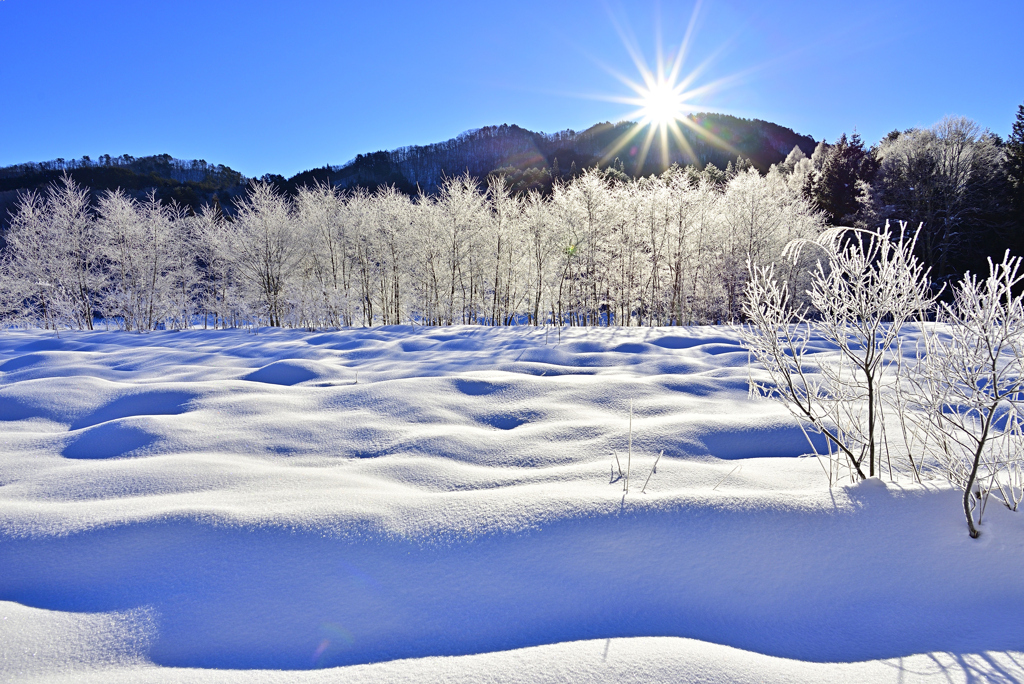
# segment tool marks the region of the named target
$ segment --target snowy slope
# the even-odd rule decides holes
[[[389,327],[328,333],[213,331],[174,333],[6,333],[0,336],[0,679],[95,677],[95,681],[316,681],[331,673],[356,681],[603,680],[723,681],[912,680],[916,677],[1010,681],[1023,677],[1024,516],[989,507],[980,540],[968,539],[954,491],[942,484],[866,483],[829,489],[817,460],[792,458],[809,451],[802,433],[781,407],[747,399],[747,357],[728,328],[584,330]],[[634,406],[632,480],[628,495],[612,477],[613,451],[625,462],[631,400]],[[644,493],[640,491],[660,450],[666,452]]]

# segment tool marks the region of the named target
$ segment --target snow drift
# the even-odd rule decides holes
[[[727,329],[566,330],[560,338],[539,329],[393,327],[331,333],[203,331],[141,335],[122,333],[10,333],[0,336],[0,671],[9,678],[316,680],[319,668],[343,667],[352,679],[437,680],[536,679],[813,681],[817,679],[1012,678],[1021,676],[1024,526],[1020,515],[990,506],[978,541],[963,535],[957,492],[941,483],[869,482],[830,489],[799,428],[780,406],[747,399],[747,355]],[[626,459],[630,401],[634,405],[631,489],[615,477],[613,452]]]

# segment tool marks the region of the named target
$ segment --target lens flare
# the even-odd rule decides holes
[[[325,622],[320,625],[320,632],[325,635],[313,652],[311,661],[314,666],[320,667],[340,652],[352,647],[356,641],[353,634],[342,626],[335,623]]]

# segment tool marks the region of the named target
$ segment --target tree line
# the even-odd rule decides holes
[[[391,185],[408,194],[435,193],[448,176],[466,173],[482,178],[499,168],[524,190],[534,189],[549,195],[556,181],[567,180],[594,166],[609,167],[613,162],[632,178],[663,172],[670,164],[725,167],[739,155],[748,160],[762,172],[782,160],[795,145],[810,153],[814,148],[815,140],[773,123],[755,119],[749,120],[722,114],[702,113],[690,115],[677,126],[684,143],[671,136],[665,156],[659,151],[643,152],[649,127],[632,122],[601,123],[582,131],[566,130],[551,134],[533,132],[514,125],[489,126],[466,132],[447,141],[359,155],[348,164],[305,171],[287,180],[278,176],[270,179],[291,191],[306,183],[327,182],[347,188],[358,186],[370,189]]]
[[[479,180],[468,173],[444,179],[435,193],[410,196],[390,187],[346,190],[317,180],[288,194],[270,180],[252,182],[226,215],[217,203],[194,210],[151,194],[140,199],[120,189],[94,193],[66,175],[43,191],[22,194],[12,215],[0,266],[0,308],[8,323],[88,329],[101,325],[128,330],[255,325],[313,328],[414,322],[424,324],[682,325],[741,321],[747,259],[789,270],[795,293],[811,265],[782,259],[783,246],[795,239],[813,239],[828,225],[876,226],[890,218],[923,225],[918,247],[922,260],[938,279],[976,258],[1016,245],[1024,212],[1021,179],[1024,105],[1009,141],[1004,142],[965,119],[949,118],[932,128],[894,133],[868,151],[857,137],[819,145],[808,158],[799,147],[763,174],[742,157],[725,169],[675,165],[660,175],[632,179],[621,165],[589,168],[553,183],[549,194],[520,188],[504,169]]]
[[[717,322],[738,319],[747,255],[774,260],[790,238],[816,235],[824,221],[778,168],[763,176],[752,168],[733,175],[676,167],[660,177],[632,180],[596,168],[557,186],[551,196],[513,194],[502,176],[492,176],[485,186],[468,175],[447,179],[436,195],[411,198],[391,188],[345,192],[324,183],[302,188],[292,198],[265,181],[252,182],[230,218],[208,205],[195,214],[151,196],[141,202],[119,190],[103,192],[93,200],[89,191],[66,176],[46,192],[24,195],[12,217],[0,276],[7,318],[49,328],[93,329],[98,320],[125,330],[254,324],[312,328],[414,322],[431,325],[470,324],[661,325]]]
[[[804,177],[803,194],[826,215],[830,224],[876,229],[887,220],[902,220],[914,227],[923,226],[916,255],[931,271],[933,279],[943,282],[954,282],[967,270],[985,270],[987,256],[1000,257],[1007,247],[1017,254],[1024,250],[1024,105],[1020,105],[1010,138],[1006,142],[965,117],[947,117],[931,128],[894,131],[868,150],[858,136],[842,136],[833,144],[820,143],[808,160],[796,151],[784,162]]]

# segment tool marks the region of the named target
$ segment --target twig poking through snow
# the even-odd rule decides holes
[[[624,476],[619,459],[618,460],[617,452],[612,452],[615,459],[616,467],[618,471],[619,479],[622,479]]]
[[[628,451],[627,458],[627,469],[624,484],[624,492],[628,494],[629,486],[629,481],[631,465],[632,430],[633,402],[631,398],[630,402],[629,425]]]
[[[717,488],[737,470],[741,467],[741,465],[737,465],[724,477],[716,484],[712,491],[717,490]]]
[[[664,453],[662,449],[652,467],[651,473],[649,475],[645,483],[641,493],[645,493],[646,487],[650,480],[652,475],[656,472],[657,465]]]

